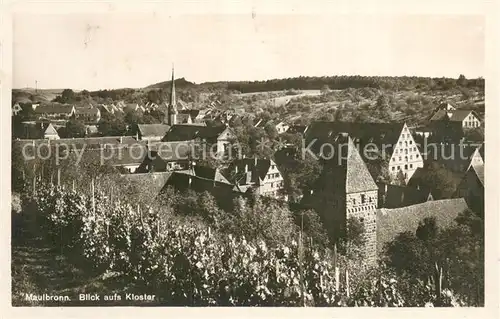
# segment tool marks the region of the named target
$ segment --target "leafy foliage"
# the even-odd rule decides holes
[[[413,282],[427,282],[436,265],[443,267],[444,277],[444,286],[456,292],[461,301],[469,305],[479,306],[484,304],[484,240],[483,221],[469,209],[457,216],[457,224],[445,229],[438,229],[435,220],[429,218],[422,221],[418,227],[415,234],[410,232],[401,233],[390,243],[385,247],[385,261],[388,266],[395,271],[397,275],[408,279]]]
[[[54,240],[54,244],[59,245],[67,252],[79,251],[82,265],[92,266],[96,272],[112,271],[120,274],[140,292],[155,293],[163,305],[218,306],[236,305],[243,306],[295,306],[300,305],[323,306],[351,306],[360,305],[387,306],[424,305],[424,302],[435,300],[430,291],[423,288],[425,298],[406,300],[395,280],[382,273],[375,276],[362,276],[363,280],[351,285],[339,286],[340,275],[337,266],[350,269],[350,265],[341,258],[332,263],[328,251],[305,245],[294,239],[287,243],[278,243],[273,247],[258,239],[249,241],[244,236],[220,235],[203,226],[179,222],[174,219],[165,220],[155,209],[143,209],[109,198],[98,190],[90,196],[50,186],[41,186],[31,197],[37,208],[40,224]]]

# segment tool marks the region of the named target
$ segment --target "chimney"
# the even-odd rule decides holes
[[[238,165],[235,165],[235,173],[238,174]]]
[[[121,135],[119,140],[120,142],[121,145],[123,142],[123,138]]]

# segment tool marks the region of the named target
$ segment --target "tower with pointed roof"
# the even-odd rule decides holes
[[[315,210],[319,215],[332,242],[336,242],[340,239],[345,238],[350,218],[354,217],[363,225],[364,231],[362,237],[362,251],[367,264],[375,264],[377,243],[376,232],[376,214],[378,199],[378,188],[351,137],[346,132],[334,136],[331,144],[333,152],[332,154],[324,154],[323,171],[308,194],[303,197],[302,204]]]
[[[175,88],[174,73],[174,69],[172,66],[171,92],[168,106],[167,115],[167,124],[171,126],[177,124],[177,116],[178,112],[176,102]]]

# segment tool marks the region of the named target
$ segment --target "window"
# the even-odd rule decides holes
[[[399,145],[402,146],[402,141],[401,142],[400,140]]]
[[[419,158],[419,154],[416,154],[416,158]]]
[[[271,183],[271,188],[273,188],[274,187],[274,183]]]
[[[392,171],[396,170],[395,169],[394,165],[392,168]]]
[[[400,155],[399,160],[400,161],[402,161],[402,157]]]
[[[408,154],[408,149],[405,149],[405,154]]]
[[[355,203],[356,205],[356,199],[354,198],[352,200],[354,205]]]
[[[413,164],[410,164],[410,168],[413,168]]]
[[[408,156],[405,156],[405,162],[409,161],[408,160]]]
[[[406,163],[404,166],[405,171],[406,170],[408,169],[408,165]]]
[[[397,166],[397,169],[400,170],[400,166]]]
[[[366,200],[366,195],[365,194],[361,194],[361,203],[364,204]]]
[[[392,159],[393,163],[395,160],[394,156]]]
[[[413,144],[413,141],[410,140],[409,143],[410,145]]]
[[[411,156],[410,154],[410,160],[414,159],[413,158],[412,154]]]

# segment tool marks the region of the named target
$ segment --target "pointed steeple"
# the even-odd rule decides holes
[[[170,102],[169,100],[167,119],[167,124],[171,126],[177,124],[177,115],[178,113],[176,105],[175,86],[174,69],[173,65],[172,67],[171,92],[170,99]]]
[[[172,65],[172,72],[171,87],[171,91],[169,107],[173,107],[177,113],[176,107],[176,103],[175,86],[174,68]]]

